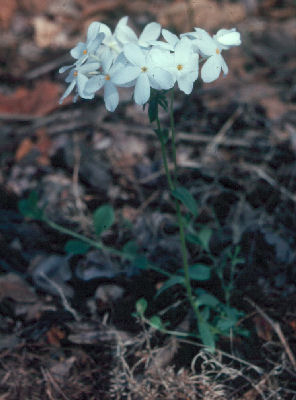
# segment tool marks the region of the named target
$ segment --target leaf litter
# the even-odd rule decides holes
[[[293,399],[296,391],[289,350],[295,354],[295,171],[295,44],[295,24],[292,1],[197,2],[192,1],[154,2],[139,1],[121,2],[66,1],[58,4],[27,0],[21,5],[11,0],[1,10],[0,101],[1,151],[0,288],[0,396],[9,399],[175,399]],[[206,225],[214,232],[208,244],[214,255],[222,259],[227,243],[240,244],[245,262],[237,270],[236,285],[239,294],[235,300],[247,313],[246,322],[253,335],[253,342],[234,338],[231,353],[228,343],[221,342],[221,353],[211,354],[179,339],[166,338],[131,317],[137,299],[146,296],[154,311],[168,307],[168,320],[179,329],[191,323],[191,318],[182,307],[182,296],[177,288],[155,300],[154,295],[163,282],[157,273],[147,273],[100,252],[87,249],[85,255],[65,255],[64,248],[68,238],[53,231],[43,224],[22,219],[15,204],[33,189],[38,189],[41,204],[56,221],[78,232],[94,235],[91,216],[98,207],[111,201],[116,211],[116,222],[104,235],[105,243],[120,245],[136,238],[137,249],[146,250],[150,260],[173,271],[178,264],[176,231],[167,202],[164,174],[160,162],[159,150],[143,113],[130,106],[127,94],[118,116],[111,116],[102,110],[100,96],[87,108],[84,104],[57,106],[62,87],[56,83],[55,72],[64,61],[60,61],[61,51],[72,47],[92,19],[115,21],[122,10],[132,16],[138,28],[152,18],[182,31],[188,22],[186,11],[189,3],[195,23],[214,30],[226,23],[235,24],[245,37],[243,50],[233,51],[231,62],[233,68],[228,77],[205,87],[198,88],[189,101],[179,97],[176,112],[181,179],[198,201],[198,223]],[[270,320],[280,324],[287,348],[271,328]],[[265,314],[245,302],[240,294],[251,297]],[[200,257],[193,245],[192,255]]]

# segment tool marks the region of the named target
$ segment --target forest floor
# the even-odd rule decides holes
[[[296,399],[296,40],[296,13],[294,0],[195,1],[51,0],[11,0],[0,6],[0,326],[0,400],[183,399],[223,400]],[[120,89],[120,104],[115,113],[109,113],[100,94],[92,101],[79,100],[75,105],[69,98],[61,106],[57,103],[66,86],[57,70],[70,61],[69,50],[80,40],[84,40],[89,23],[95,20],[105,22],[113,28],[121,16],[130,15],[129,23],[138,33],[148,22],[157,21],[164,27],[180,32],[189,31],[188,4],[194,24],[215,33],[218,29],[236,27],[242,36],[242,45],[224,53],[230,73],[211,84],[198,85],[189,97],[177,92],[175,106],[179,172],[179,180],[197,200],[199,212],[195,224],[209,234],[209,250],[217,265],[223,264],[228,250],[238,249],[241,260],[235,271],[230,303],[243,314],[238,323],[249,335],[236,335],[218,340],[216,352],[208,352],[200,342],[160,333],[134,316],[136,302],[141,298],[148,300],[147,315],[162,314],[174,330],[192,330],[193,318],[181,287],[176,286],[155,298],[165,279],[158,272],[141,270],[137,264],[97,249],[86,248],[83,254],[74,254],[65,248],[71,236],[55,229],[50,224],[23,216],[24,199],[35,194],[49,221],[94,240],[92,214],[101,205],[110,204],[115,211],[115,224],[101,236],[105,245],[120,249],[127,243],[134,246],[159,268],[174,272],[180,265],[173,204],[169,198],[158,140],[150,126],[147,111],[132,104],[130,89]],[[200,286],[220,299],[223,295],[217,274],[213,268],[212,279]],[[209,261],[193,243],[189,252],[192,262]],[[160,117],[165,124],[169,120],[163,112]]]

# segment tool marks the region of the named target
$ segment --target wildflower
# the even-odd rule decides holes
[[[177,41],[175,45],[175,49],[174,53],[170,53],[164,52],[157,53],[153,50],[151,51],[151,55],[156,65],[158,65],[172,74],[174,78],[174,82],[178,81],[177,82],[180,90],[187,94],[191,93],[193,86],[194,81],[198,78],[198,67],[199,55],[193,52],[192,45],[191,41],[188,38],[184,37],[180,40],[176,37]],[[170,37],[171,42],[176,38]]]
[[[80,65],[84,63],[88,59],[90,55],[94,55],[97,50],[101,44],[105,36],[105,33],[100,32],[100,28],[102,24],[98,22],[94,22],[90,24],[88,29],[86,42],[79,42],[70,52],[71,56],[77,60],[75,65]]]
[[[152,41],[156,41],[160,35],[161,29],[161,25],[155,22],[147,24],[138,38],[136,34],[127,24],[128,17],[125,17],[120,20],[121,24],[117,26],[116,33],[116,39],[124,45],[130,43],[134,43],[144,48],[150,47]]]
[[[238,45],[240,44],[240,34],[234,30],[230,30],[222,29],[212,38],[206,31],[200,28],[195,28],[195,32],[191,32],[186,35],[193,39],[192,41],[193,47],[195,50],[199,51],[201,55],[208,58],[204,64],[201,70],[201,77],[203,81],[208,83],[216,80],[219,76],[222,68],[225,75],[228,73],[228,67],[224,59],[221,54],[222,49],[227,49],[231,46]]]
[[[150,87],[157,89],[168,89],[172,87],[174,83],[173,76],[167,71],[155,65],[149,51],[142,50],[139,46],[133,43],[129,43],[124,46],[124,54],[129,63],[129,64],[121,69],[113,78],[113,82],[118,85],[127,84],[131,82],[135,82],[134,100],[137,104],[142,105],[146,103],[150,96]]]
[[[217,41],[221,49],[226,50],[232,47],[233,46],[237,46],[241,44],[240,33],[236,31],[235,27],[232,29],[220,29],[213,38]]]
[[[78,65],[62,67],[59,71],[61,73],[68,69],[72,67],[72,69],[68,75],[65,80],[69,85],[64,93],[61,98],[59,102],[61,104],[65,98],[69,95],[76,86],[77,88],[77,93],[74,99],[76,101],[78,94],[81,98],[88,99],[92,99],[94,96],[94,94],[88,94],[84,92],[85,86],[87,84],[90,74],[94,73],[101,65],[98,63],[88,63],[88,62],[83,65]]]
[[[119,96],[118,91],[113,81],[115,75],[123,66],[120,61],[116,62],[112,65],[112,60],[109,56],[102,57],[102,64],[101,68],[103,73],[96,76],[91,77],[86,84],[83,92],[89,95],[94,95],[94,93],[104,87],[104,97],[105,105],[107,110],[113,112],[116,108],[118,104],[119,100]]]
[[[166,42],[160,41],[152,41],[151,44],[155,47],[166,50],[173,51],[174,51],[175,48],[177,44],[180,40],[177,36],[166,29],[162,29],[162,35]]]

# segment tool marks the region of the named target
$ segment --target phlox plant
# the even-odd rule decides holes
[[[183,268],[174,275],[161,271],[168,278],[161,289],[163,291],[176,284],[181,285],[186,289],[187,297],[195,316],[197,327],[196,334],[206,346],[213,348],[217,336],[228,334],[238,320],[239,312],[229,305],[229,290],[227,293],[226,304],[222,303],[214,296],[202,289],[195,289],[191,282],[210,279],[210,270],[208,266],[201,264],[190,265],[187,243],[198,243],[205,252],[209,254],[208,244],[210,237],[210,230],[204,227],[196,233],[181,211],[187,209],[194,219],[197,215],[197,204],[190,192],[178,183],[176,148],[176,136],[173,111],[174,93],[175,87],[189,96],[199,76],[204,83],[212,82],[219,78],[222,71],[225,76],[228,72],[228,67],[221,53],[241,44],[240,33],[234,29],[220,29],[213,37],[200,27],[191,32],[184,33],[178,36],[154,22],[147,24],[139,36],[128,26],[128,17],[123,17],[117,24],[113,33],[108,26],[100,22],[92,22],[88,29],[86,42],[79,42],[70,52],[74,60],[73,64],[60,68],[59,73],[69,72],[66,79],[68,86],[61,98],[60,104],[70,93],[74,92],[74,102],[79,97],[86,99],[93,99],[98,91],[102,90],[106,109],[111,112],[115,111],[119,103],[118,87],[133,87],[133,100],[136,104],[144,107],[148,104],[148,114],[161,146],[161,152],[171,198],[174,202],[179,231]],[[160,106],[168,112],[170,117],[170,127],[161,127],[158,111]],[[159,317],[155,316],[150,321],[151,325],[168,332]],[[147,306],[143,298],[137,305],[138,316],[143,318]],[[168,166],[168,154],[171,154],[174,168],[172,173]],[[94,245],[92,240],[85,241],[82,236],[76,234],[75,238],[84,241],[87,245]],[[106,209],[99,211],[100,218],[105,218],[109,211]],[[219,317],[211,318],[213,310],[219,310]],[[148,263],[145,267],[159,270]],[[52,227],[58,227],[52,223]],[[119,250],[115,254],[120,255]]]

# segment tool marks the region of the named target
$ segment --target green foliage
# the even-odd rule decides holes
[[[178,186],[171,192],[174,198],[175,198],[181,202],[185,207],[187,207],[190,212],[196,217],[198,213],[198,208],[197,203],[193,196],[192,195],[185,187],[179,186]]]
[[[65,245],[64,249],[66,253],[76,255],[85,255],[91,246],[87,243],[79,240],[68,240]]]
[[[165,291],[174,286],[178,284],[184,285],[185,281],[183,276],[178,275],[174,275],[167,280],[166,280],[156,294],[156,298],[158,296]]]
[[[211,270],[209,266],[203,264],[197,263],[199,264],[195,264],[189,267],[189,275],[191,280],[201,281],[205,281],[210,279],[211,274]]]
[[[214,350],[215,348],[215,336],[212,330],[210,325],[203,319],[199,319],[198,322],[198,330],[202,341],[204,345],[208,347],[209,349]]]
[[[114,222],[115,217],[114,216],[114,211],[112,206],[107,204],[105,204],[96,209],[93,215],[93,222],[96,235],[99,236],[105,231],[111,227]]]
[[[140,316],[144,316],[146,310],[148,305],[147,300],[144,298],[140,298],[136,303],[136,310],[137,312]]]
[[[166,112],[168,109],[168,102],[166,96],[167,91],[162,90],[162,91],[152,89],[151,91],[148,108],[148,113],[149,119],[151,123],[156,121],[158,118],[158,108],[159,106],[163,108]]]
[[[154,328],[160,330],[164,329],[162,321],[159,316],[155,315],[153,315],[149,320],[149,324]]]
[[[43,216],[43,211],[42,209],[38,207],[38,195],[36,191],[32,191],[26,199],[23,199],[19,201],[18,206],[20,212],[24,217],[37,220],[42,220]]]

